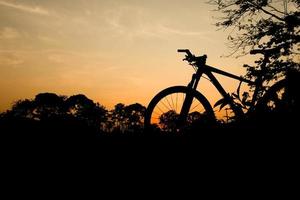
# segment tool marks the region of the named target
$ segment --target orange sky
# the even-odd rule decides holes
[[[234,58],[224,58],[230,52],[226,46],[226,38],[229,32],[218,31],[214,25],[217,13],[211,10],[215,9],[201,0],[102,0],[46,0],[42,1],[28,0],[0,0],[0,111],[7,110],[15,99],[33,98],[37,94],[43,92],[52,92],[63,95],[83,94],[110,109],[117,103],[121,102],[127,104],[138,102],[146,106],[153,96],[162,89],[174,85],[186,85],[190,79],[193,69],[181,60],[183,55],[177,53],[177,48],[189,48],[196,54],[208,54],[207,64],[211,65],[238,75],[244,75],[243,64],[249,61],[250,57]],[[212,103],[219,98],[216,92],[210,85],[207,80],[202,80],[199,88]],[[227,89],[233,92],[239,83],[229,79],[220,79]]]

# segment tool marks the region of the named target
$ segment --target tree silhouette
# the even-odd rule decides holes
[[[6,112],[1,115],[4,117],[21,119],[36,119],[35,109],[35,105],[33,101],[28,99],[24,99],[26,100],[19,100],[14,103],[11,110]]]
[[[178,128],[179,115],[175,112],[175,111],[171,110],[167,112],[162,114],[159,118],[159,126],[160,126],[162,131],[167,132],[171,132],[176,133]]]
[[[66,98],[67,97],[61,96],[59,96],[53,93],[41,93],[37,95],[36,95],[35,99],[32,102],[34,106],[33,114],[35,117],[35,119],[43,120],[47,120],[53,118],[64,118],[66,114],[64,107],[64,102]]]
[[[228,37],[232,51],[231,55],[238,52],[242,55],[250,53],[260,53],[264,55],[264,58],[260,58],[255,62],[256,66],[244,65],[247,69],[247,77],[255,79],[259,77],[266,82],[285,76],[287,69],[294,69],[299,70],[299,57],[300,49],[299,45],[300,39],[300,11],[299,13],[300,4],[299,0],[282,1],[260,0],[214,0],[209,2],[217,6],[217,11],[223,14],[223,16],[216,25],[225,29],[232,28],[233,30]]]
[[[111,112],[110,115],[111,123],[110,128],[111,126],[111,131],[120,132],[124,132],[126,128],[125,121],[125,109],[124,111],[125,105],[121,103],[117,103],[114,108]]]
[[[89,125],[94,127],[103,129],[105,123],[107,119],[107,110],[102,106],[98,103],[95,103],[84,95],[82,94],[78,94],[80,95],[75,95],[68,98],[65,102],[65,107],[67,108],[67,112],[68,114],[73,116],[78,119],[86,121]]]
[[[163,132],[176,133],[183,133],[187,134],[189,132],[198,131],[200,130],[199,126],[203,129],[208,127],[212,128],[215,124],[213,120],[205,113],[200,113],[196,111],[188,114],[186,123],[182,124],[180,118],[179,114],[172,110],[162,114],[159,118],[158,126]],[[157,127],[153,127],[154,129]]]
[[[53,93],[40,93],[31,100],[27,99],[23,100],[19,100],[14,103],[11,110],[1,114],[0,122],[1,126],[5,132],[14,132],[18,135],[36,136],[51,137],[58,140],[71,138],[84,139],[90,138],[103,131],[103,127],[106,121],[106,116],[107,110],[98,103],[95,103],[84,95],[80,94],[69,97],[63,96],[59,96]]]
[[[146,108],[140,104],[138,103],[134,103],[136,104],[133,104],[126,106],[124,110],[125,110],[126,121],[127,129],[132,132],[141,132],[143,128],[144,116],[145,110]]]
[[[141,132],[143,128],[143,123],[144,117],[145,107],[138,103],[133,104],[126,106],[121,103],[117,103],[119,104],[116,104],[114,109],[111,111],[110,116],[110,123],[108,123],[110,128],[115,132]]]
[[[65,96],[60,96],[53,93],[41,93],[36,95],[34,99],[30,99],[18,100],[13,104],[12,109],[0,114],[0,125],[7,124],[6,131],[13,127],[17,127],[21,123],[27,126],[22,130],[17,129],[17,132],[29,131],[41,132],[39,131],[47,132],[51,134],[55,134],[55,132],[69,132],[73,134],[88,132],[99,134],[115,132],[113,133],[142,133],[143,131],[144,117],[145,107],[138,103],[135,103],[127,106],[121,103],[118,103],[113,110],[109,111],[103,106],[98,103],[94,103],[93,101],[82,94],[73,95],[69,97]],[[35,130],[38,126],[40,130]]]

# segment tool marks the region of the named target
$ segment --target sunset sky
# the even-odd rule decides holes
[[[224,57],[230,52],[226,45],[228,32],[216,28],[214,24],[218,13],[213,11],[214,7],[204,2],[208,0],[73,0],[0,0],[0,112],[8,109],[16,99],[32,98],[37,94],[43,92],[51,92],[63,95],[85,94],[89,98],[100,103],[110,109],[117,103],[131,104],[137,102],[146,105],[157,92],[169,86],[178,85],[186,85],[190,79],[193,72],[193,68],[182,61],[183,55],[176,52],[178,48],[188,48],[197,55],[208,54],[207,64],[211,65],[238,75],[244,75],[243,64],[249,62],[249,57],[236,58],[232,57],[228,58]],[[212,103],[219,98],[216,92],[207,80],[203,79],[200,83],[199,89]],[[233,92],[237,88],[238,82],[225,78],[220,80],[228,90]]]

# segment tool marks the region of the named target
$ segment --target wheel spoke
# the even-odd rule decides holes
[[[172,94],[169,96],[171,96],[171,100],[173,108],[173,109],[176,113],[178,111],[174,109],[176,109],[174,105],[173,98]]]
[[[153,111],[153,115],[154,114],[158,116],[161,116],[161,113],[160,113]]]
[[[178,97],[178,93],[176,93],[176,113],[177,111],[177,107]]]
[[[148,123],[158,125],[157,127],[161,129],[162,132],[182,132],[188,125],[196,120],[202,119],[196,116],[200,116],[207,110],[205,104],[202,104],[201,98],[193,93],[189,94],[192,98],[190,107],[189,114],[193,113],[188,120],[189,120],[184,126],[183,124],[179,126],[177,120],[186,99],[188,90],[183,87],[173,87],[175,88],[170,88],[163,91],[155,97],[154,97],[152,105],[152,109],[150,117],[150,121],[144,123]]]
[[[162,112],[160,113],[164,113],[164,112],[157,104],[157,108]]]
[[[165,97],[161,102],[167,110],[171,110],[170,109],[164,102]]]
[[[170,110],[175,110],[173,109],[172,108],[172,107],[167,97],[166,98],[167,102],[170,107]]]
[[[197,105],[193,107],[190,111],[191,112],[200,105],[202,104],[200,103],[197,104]]]

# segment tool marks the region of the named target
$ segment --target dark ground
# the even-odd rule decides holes
[[[267,181],[278,186],[278,180],[284,178],[285,181],[280,183],[286,185],[288,177],[293,177],[298,169],[299,146],[298,131],[284,127],[284,131],[263,128],[254,130],[249,128],[235,129],[214,129],[196,133],[186,136],[162,136],[125,134],[105,135],[99,135],[95,137],[92,130],[81,129],[80,127],[56,126],[50,123],[42,126],[30,125],[26,122],[11,126],[7,122],[5,126],[7,131],[1,131],[1,169],[4,180],[6,186],[21,184],[21,189],[30,186],[30,182],[34,182],[34,191],[46,189],[48,195],[53,192],[52,187],[60,187],[63,191],[67,186],[81,186],[89,184],[95,185],[101,182],[111,189],[129,187],[135,194],[137,187],[148,189],[150,193],[156,188],[164,188],[174,183],[178,189],[192,186],[198,191],[197,184],[201,182],[207,186],[217,183],[223,188],[233,181],[240,188],[245,188],[245,182],[256,187],[264,188]],[[234,191],[238,187],[234,186]],[[174,192],[174,188],[170,191]]]
[[[49,122],[44,124],[22,121],[16,124],[2,123],[1,141],[4,152],[25,152],[28,150],[34,153],[38,153],[45,152],[49,153],[59,151],[79,152],[83,153],[112,152],[114,151],[122,153],[128,150],[132,153],[140,153],[143,151],[149,152],[177,150],[182,150],[211,153],[223,153],[227,151],[236,154],[243,151],[249,153],[263,151],[277,152],[284,151],[296,151],[299,141],[298,137],[299,131],[294,123],[283,126],[265,127],[250,127],[252,126],[238,128],[226,127],[209,129],[196,131],[188,135],[169,136],[153,135],[150,133],[133,133],[95,134],[94,130],[89,130],[84,126],[67,126]]]

